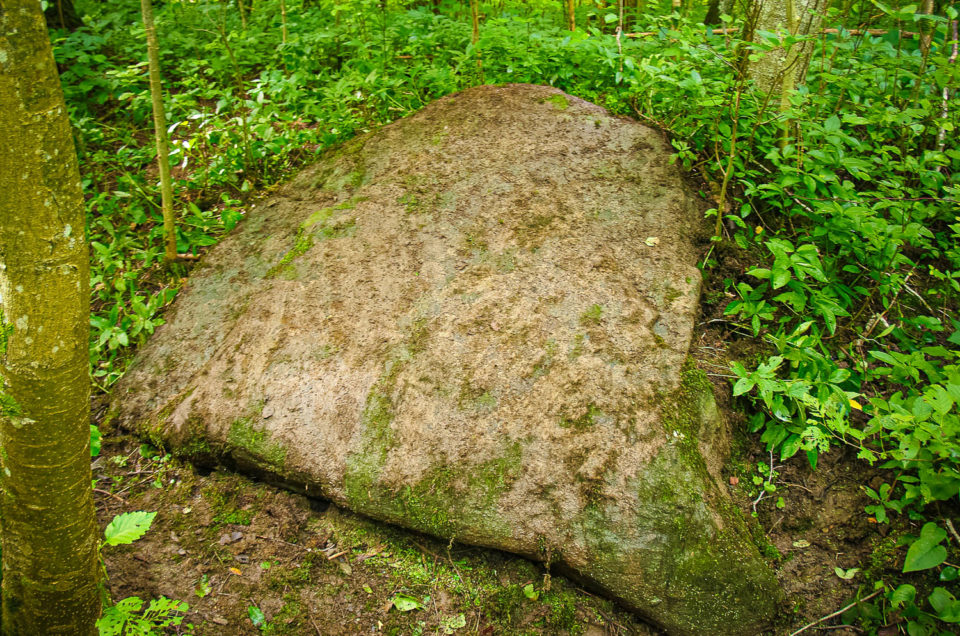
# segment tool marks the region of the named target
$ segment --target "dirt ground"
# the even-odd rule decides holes
[[[110,592],[115,601],[134,595],[147,600],[164,596],[188,602],[190,606],[179,632],[203,634],[594,634],[656,634],[627,612],[526,560],[493,551],[437,542],[430,538],[372,522],[334,506],[220,469],[205,472],[161,454],[129,437],[110,439],[95,464],[99,516],[103,527],[118,513],[139,510],[159,512],[149,533],[132,545],[104,549]],[[256,628],[250,618],[260,610],[265,620]]]

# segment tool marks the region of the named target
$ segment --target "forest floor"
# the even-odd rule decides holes
[[[117,513],[141,510],[159,513],[147,535],[132,545],[104,549],[113,601],[130,596],[179,599],[190,604],[181,631],[191,624],[196,634],[519,634],[651,635],[660,633],[623,609],[530,561],[500,552],[444,542],[366,519],[334,505],[238,475],[223,467],[212,470],[187,465],[127,435],[107,436],[94,468],[99,518],[104,527]],[[786,595],[777,624],[770,633],[784,636],[850,603],[867,574],[879,579],[897,550],[890,527],[872,523],[862,510],[867,501],[860,488],[874,476],[863,472],[863,464],[838,452],[822,457],[816,472],[799,456],[778,468],[777,493],[785,498],[781,509],[770,496],[759,503],[753,529],[755,542],[777,572]],[[755,439],[736,438],[725,478],[730,494],[750,520],[757,463],[770,461]],[[692,351],[707,372],[723,367],[723,332],[703,330]],[[730,409],[728,385],[717,390],[721,408],[735,429],[743,429],[742,415]],[[835,569],[861,568],[849,580],[841,579]],[[855,634],[858,630],[833,627],[830,634]],[[837,625],[837,618],[821,625]]]

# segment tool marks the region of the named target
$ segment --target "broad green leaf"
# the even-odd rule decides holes
[[[753,389],[755,382],[749,378],[744,377],[739,379],[735,384],[733,391],[733,395],[736,396],[744,394],[748,392]]]
[[[422,608],[421,603],[415,598],[405,594],[398,594],[390,601],[396,609],[402,612],[406,612]]]
[[[928,599],[931,606],[937,613],[938,618],[944,622],[953,623],[960,622],[960,604],[950,592],[941,587],[936,587]]]
[[[792,277],[791,271],[788,269],[779,269],[775,267],[772,272],[772,289],[779,289],[788,283]]]
[[[936,523],[928,522],[923,527],[919,538],[908,549],[903,568],[903,573],[925,570],[938,566],[946,560],[947,550],[940,544],[947,535],[946,531],[939,527]]]
[[[909,584],[902,584],[893,593],[890,598],[891,605],[896,608],[905,603],[912,603],[916,595],[916,590],[914,586]]]
[[[794,455],[800,450],[803,440],[799,435],[793,434],[784,441],[781,447],[781,461],[788,459]]]
[[[114,546],[132,543],[143,536],[149,529],[157,513],[151,512],[138,511],[118,515],[110,522],[105,531],[105,545]]]

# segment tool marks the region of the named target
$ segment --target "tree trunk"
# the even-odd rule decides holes
[[[287,21],[287,13],[285,0],[280,0],[281,23],[282,27],[282,43],[286,44],[288,36]]]
[[[935,23],[931,20],[921,19],[918,24],[920,32],[920,45],[921,53],[924,59],[928,57],[932,42],[932,38],[935,27]],[[922,14],[933,15],[935,12],[934,0],[923,0],[921,8],[918,13]]]
[[[241,20],[242,29],[245,31],[247,28],[247,21],[246,10],[242,0],[235,0],[240,14]]]
[[[479,0],[470,0],[471,15],[472,21],[472,42],[476,50],[476,62],[481,84],[484,83],[481,53],[479,47]]]
[[[573,31],[576,29],[575,18],[575,9],[574,0],[566,0],[567,18],[567,22],[568,30]]]
[[[45,14],[46,20],[49,27],[65,29],[71,32],[84,25],[73,4],[73,0],[51,0],[48,5]]]
[[[826,0],[759,0],[753,30],[753,42],[765,41],[757,32],[762,31],[801,36],[818,31],[821,26],[823,12],[827,5]],[[781,47],[766,52],[761,59],[750,63],[749,74],[755,80],[757,87],[766,92],[786,96],[804,81],[813,47],[810,41],[792,45],[788,50]]]
[[[177,257],[175,226],[172,205],[172,186],[169,162],[169,148],[159,67],[158,45],[155,30],[151,0],[141,0],[142,17],[146,31],[150,84],[161,189],[161,202],[164,227],[165,254],[164,259],[168,264],[174,262]]]
[[[73,138],[40,4],[35,0],[0,0],[0,192],[0,307],[0,448],[0,533],[2,537],[2,630],[4,634],[95,634],[100,607],[97,527],[92,497],[89,439],[89,256],[84,234],[85,214]]]
[[[709,26],[715,26],[720,24],[720,0],[709,0],[707,12],[703,21],[704,25]]]

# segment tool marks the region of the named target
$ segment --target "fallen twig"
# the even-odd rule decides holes
[[[112,497],[116,499],[122,503],[126,503],[125,499],[115,494],[102,489],[94,489],[94,492],[103,494]]]
[[[954,526],[951,520],[945,517],[944,520],[947,527],[955,539],[957,540],[958,544],[960,544],[960,536]]]
[[[795,636],[819,624],[842,614],[855,606],[859,603],[864,602],[878,595],[883,589],[875,591],[862,599],[858,599],[844,607],[834,612],[806,625],[798,630],[791,633],[789,636]]]

